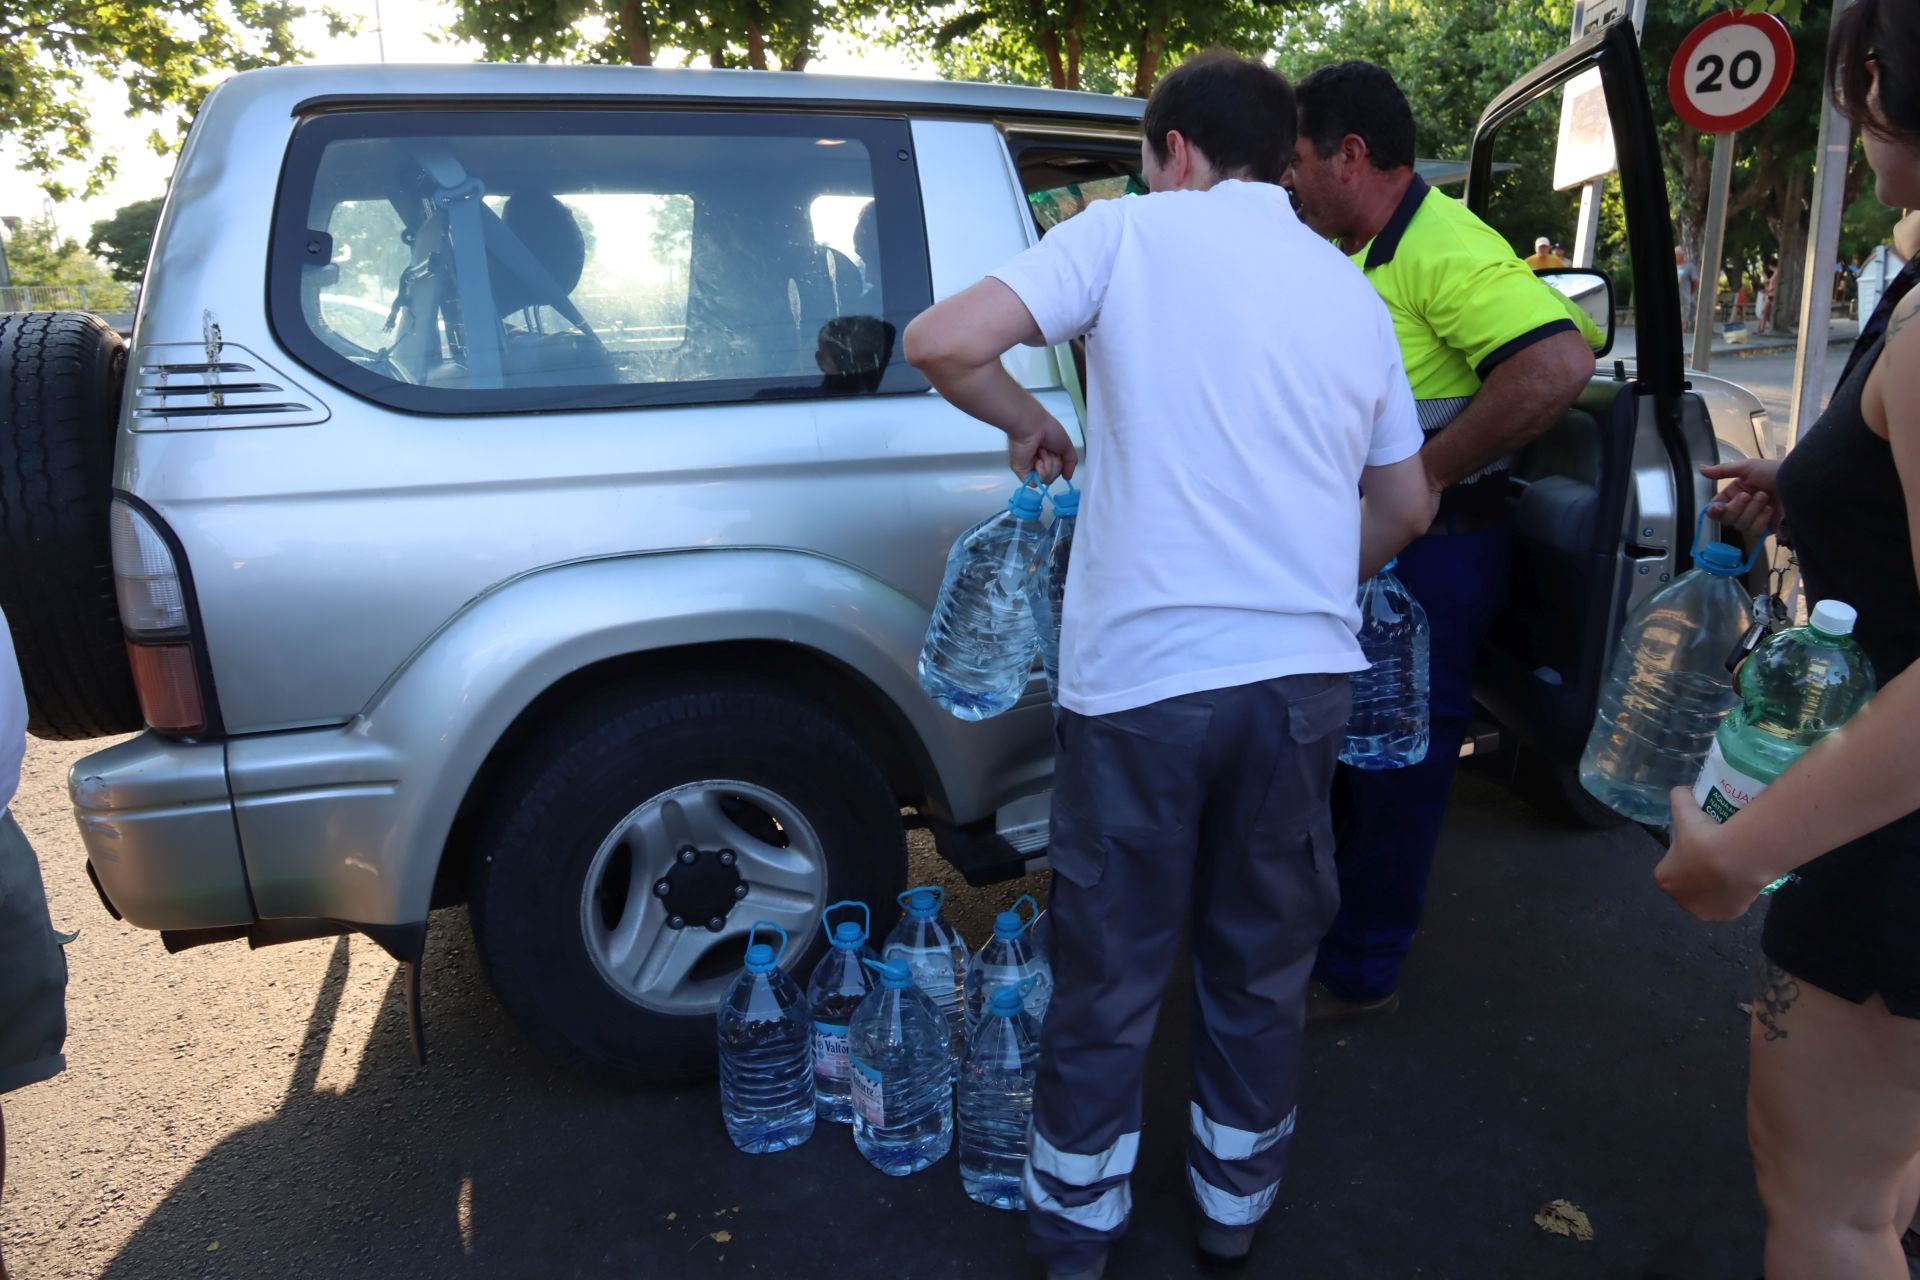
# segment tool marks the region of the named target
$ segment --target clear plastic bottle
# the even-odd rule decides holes
[[[747,1154],[771,1153],[802,1144],[812,1135],[815,1123],[809,1019],[802,991],[778,965],[787,948],[787,934],[772,922],[757,921],[751,926],[744,970],[730,985],[721,1003],[717,1021],[721,1100],[725,1127],[734,1145]],[[751,939],[764,928],[780,935],[780,951]]]
[[[1599,701],[1595,722],[1579,767],[1581,785],[1601,803],[1634,821],[1665,828],[1670,822],[1668,794],[1673,787],[1689,785],[1698,775],[1722,719],[1738,701],[1726,663],[1753,621],[1752,599],[1740,583],[1753,558],[1743,563],[1736,548],[1719,542],[1701,543],[1706,514],[1702,511],[1692,557],[1696,566],[1647,599],[1625,622]]]
[[[964,1060],[958,1087],[959,1163],[963,1186],[970,1198],[991,1207],[1019,1210],[1026,1208],[1022,1186],[1036,1071],[1038,1029],[1023,1009],[1027,992],[1019,985],[996,988],[986,1005],[987,1015]]]
[[[807,987],[807,1002],[811,1019],[815,1108],[820,1120],[849,1125],[853,1117],[848,1037],[851,1019],[861,1000],[874,988],[875,980],[863,961],[877,959],[866,944],[870,929],[870,912],[865,903],[849,900],[832,904],[822,912],[822,923],[828,934],[829,949],[816,965]],[[831,913],[842,908],[859,908],[863,921],[842,920],[836,927],[830,920]]]
[[[956,1073],[965,1042],[964,983],[970,952],[961,934],[943,916],[944,890],[936,885],[924,885],[907,891],[897,896],[904,912],[881,948],[885,959],[902,958],[908,965],[916,984],[949,1023],[951,1070]]]
[[[1023,696],[1040,642],[1030,593],[1048,544],[1048,532],[1041,522],[1042,493],[1030,483],[1015,492],[1005,510],[967,531],[953,545],[918,662],[920,686],[937,704],[963,720],[981,720],[1009,710]]]
[[[1430,736],[1430,628],[1424,609],[1392,570],[1397,562],[1391,562],[1358,590],[1363,625],[1357,637],[1370,666],[1352,677],[1352,713],[1339,758],[1350,766],[1370,770],[1388,770],[1417,764],[1426,757]]]
[[[1069,483],[1065,491],[1059,495],[1049,494],[1054,513],[1047,552],[1034,584],[1033,609],[1039,631],[1041,656],[1051,698],[1058,700],[1060,640],[1067,580],[1080,495]]]
[[[1858,618],[1854,608],[1833,599],[1815,605],[1808,626],[1779,633],[1753,654],[1741,668],[1737,684],[1742,703],[1721,724],[1694,787],[1694,798],[1710,816],[1723,824],[1782,774],[1799,756],[1858,712],[1876,691],[1876,676],[1870,661],[1851,635]]]
[[[880,975],[880,985],[865,997],[854,1014],[850,1032],[850,1060],[853,1071],[853,1132],[856,1148],[873,1166],[890,1175],[903,1176],[919,1171],[946,1156],[953,1142],[953,1091],[946,1049],[950,1038],[942,1015],[919,989],[905,960],[891,955],[884,962],[864,962]]]
[[[993,993],[1003,987],[1015,987],[1025,992],[1025,1009],[1037,1029],[1043,1023],[1053,987],[1050,965],[1032,944],[1030,930],[1039,918],[1039,909],[1031,895],[1021,895],[1010,910],[997,914],[993,934],[967,966],[965,982],[968,1038],[979,1032]],[[1018,910],[1024,902],[1034,913],[1024,918]]]

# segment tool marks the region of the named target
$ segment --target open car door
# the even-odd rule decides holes
[[[1483,113],[1474,138],[1465,202],[1484,219],[1492,195],[1495,145],[1501,129],[1530,106],[1591,68],[1598,68],[1615,141],[1631,252],[1637,364],[1605,360],[1588,389],[1561,421],[1520,453],[1512,472],[1515,546],[1509,599],[1479,656],[1477,699],[1548,772],[1555,790],[1581,814],[1577,763],[1591,729],[1602,682],[1627,612],[1688,567],[1695,517],[1713,490],[1695,468],[1718,457],[1707,406],[1686,388],[1669,204],[1641,56],[1631,24],[1622,20],[1573,45],[1510,86]]]

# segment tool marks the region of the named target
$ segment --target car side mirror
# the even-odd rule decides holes
[[[1596,357],[1606,356],[1613,347],[1615,335],[1615,313],[1612,280],[1604,271],[1561,267],[1538,269],[1535,274],[1567,300],[1569,307],[1585,315],[1599,332],[1603,341],[1593,346],[1591,334],[1588,339]]]

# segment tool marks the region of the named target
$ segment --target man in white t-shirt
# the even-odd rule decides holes
[[[53,931],[36,855],[7,810],[18,787],[24,756],[28,709],[5,613],[0,613],[0,1096],[18,1088],[50,1078],[64,1068],[66,966],[60,943]],[[5,1148],[4,1114],[0,1112],[0,1195],[4,1194]],[[0,1280],[9,1275],[0,1257]]]
[[[1240,1260],[1277,1191],[1292,1130],[1307,974],[1338,901],[1327,793],[1349,710],[1348,674],[1363,668],[1355,588],[1431,522],[1432,498],[1418,454],[1422,438],[1387,310],[1351,262],[1299,222],[1279,182],[1297,125],[1287,81],[1257,61],[1210,53],[1163,78],[1145,112],[1143,164],[1151,195],[1095,202],[985,281],[933,307],[907,329],[907,356],[953,404],[1007,432],[1013,473],[1073,474],[1079,461],[1068,435],[1000,364],[1009,347],[1087,338],[1089,448],[1062,639],[1052,842],[1055,986],[1040,1063],[1026,1185],[1033,1252],[1055,1277],[1097,1277],[1130,1216],[1129,1177],[1138,1147],[1144,1061],[1163,987],[1191,921],[1195,1025],[1189,1175],[1203,1255]]]

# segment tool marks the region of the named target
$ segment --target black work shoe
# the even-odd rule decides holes
[[[1229,1227],[1217,1223],[1196,1212],[1196,1253],[1202,1263],[1213,1267],[1242,1268],[1248,1263],[1257,1226]]]
[[[1309,986],[1306,1021],[1308,1027],[1358,1022],[1376,1019],[1390,1015],[1400,1007],[1400,997],[1398,991],[1370,1000],[1349,1000],[1334,994],[1316,981]]]

